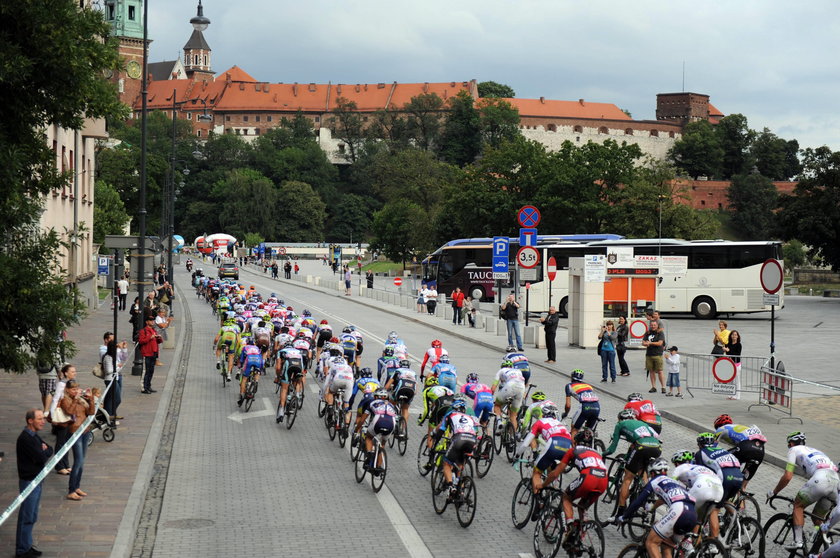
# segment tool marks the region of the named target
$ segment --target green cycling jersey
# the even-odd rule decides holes
[[[617,446],[621,439],[625,439],[632,444],[645,447],[661,447],[661,442],[649,424],[636,419],[631,419],[618,422],[615,426],[610,445],[604,453],[604,456],[610,455],[616,450]]]

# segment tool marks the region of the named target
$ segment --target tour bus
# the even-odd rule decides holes
[[[677,313],[693,313],[696,317],[710,319],[721,313],[748,313],[771,310],[763,302],[763,291],[759,279],[761,264],[768,259],[782,260],[781,241],[746,241],[742,242],[718,240],[689,241],[673,239],[634,239],[612,238],[602,240],[564,241],[555,243],[539,241],[540,262],[529,282],[529,311],[545,312],[551,304],[556,306],[561,315],[566,316],[568,309],[569,259],[594,254],[604,255],[608,262],[615,262],[617,253],[622,253],[632,259],[638,256],[656,262],[677,256],[684,257],[685,269],[678,274],[665,275],[656,270],[659,277],[654,296],[645,296],[660,312]],[[449,295],[456,286],[479,300],[493,301],[495,293],[495,284],[492,279],[491,260],[492,239],[484,243],[472,243],[468,240],[448,242],[424,261],[424,276],[426,280],[437,280],[439,292]],[[634,309],[605,301],[605,316],[634,315]],[[551,256],[555,259],[557,272],[554,281],[548,282],[546,263]],[[514,269],[515,249],[512,242],[510,269]],[[784,306],[783,295],[780,291],[779,307]],[[501,288],[511,288],[511,283],[501,283]],[[607,281],[612,281],[608,270]]]

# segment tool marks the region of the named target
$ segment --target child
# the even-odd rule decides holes
[[[677,387],[677,397],[682,398],[683,396],[680,384],[680,356],[678,353],[678,349],[676,346],[672,346],[664,356],[664,359],[666,363],[668,376],[667,383],[669,390],[666,396],[673,396],[673,388]]]

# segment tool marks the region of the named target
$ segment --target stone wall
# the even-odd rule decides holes
[[[564,141],[569,141],[578,146],[583,145],[590,141],[602,143],[609,138],[619,143],[625,142],[638,145],[644,153],[660,160],[664,160],[667,156],[668,151],[681,136],[675,133],[672,138],[669,133],[658,133],[652,130],[631,129],[633,134],[627,134],[627,129],[616,129],[604,127],[591,127],[567,125],[557,125],[554,130],[546,130],[542,125],[530,127],[524,127],[520,129],[524,137],[541,143],[551,150],[559,150]],[[628,122],[629,127],[634,122]]]

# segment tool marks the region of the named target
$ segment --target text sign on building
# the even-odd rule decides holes
[[[653,255],[634,255],[635,268],[659,268],[659,256]]]
[[[603,254],[584,255],[584,282],[605,282],[606,278],[606,260]]]
[[[686,275],[688,267],[688,256],[682,256],[666,255],[661,257],[660,273],[662,276],[677,277]]]

